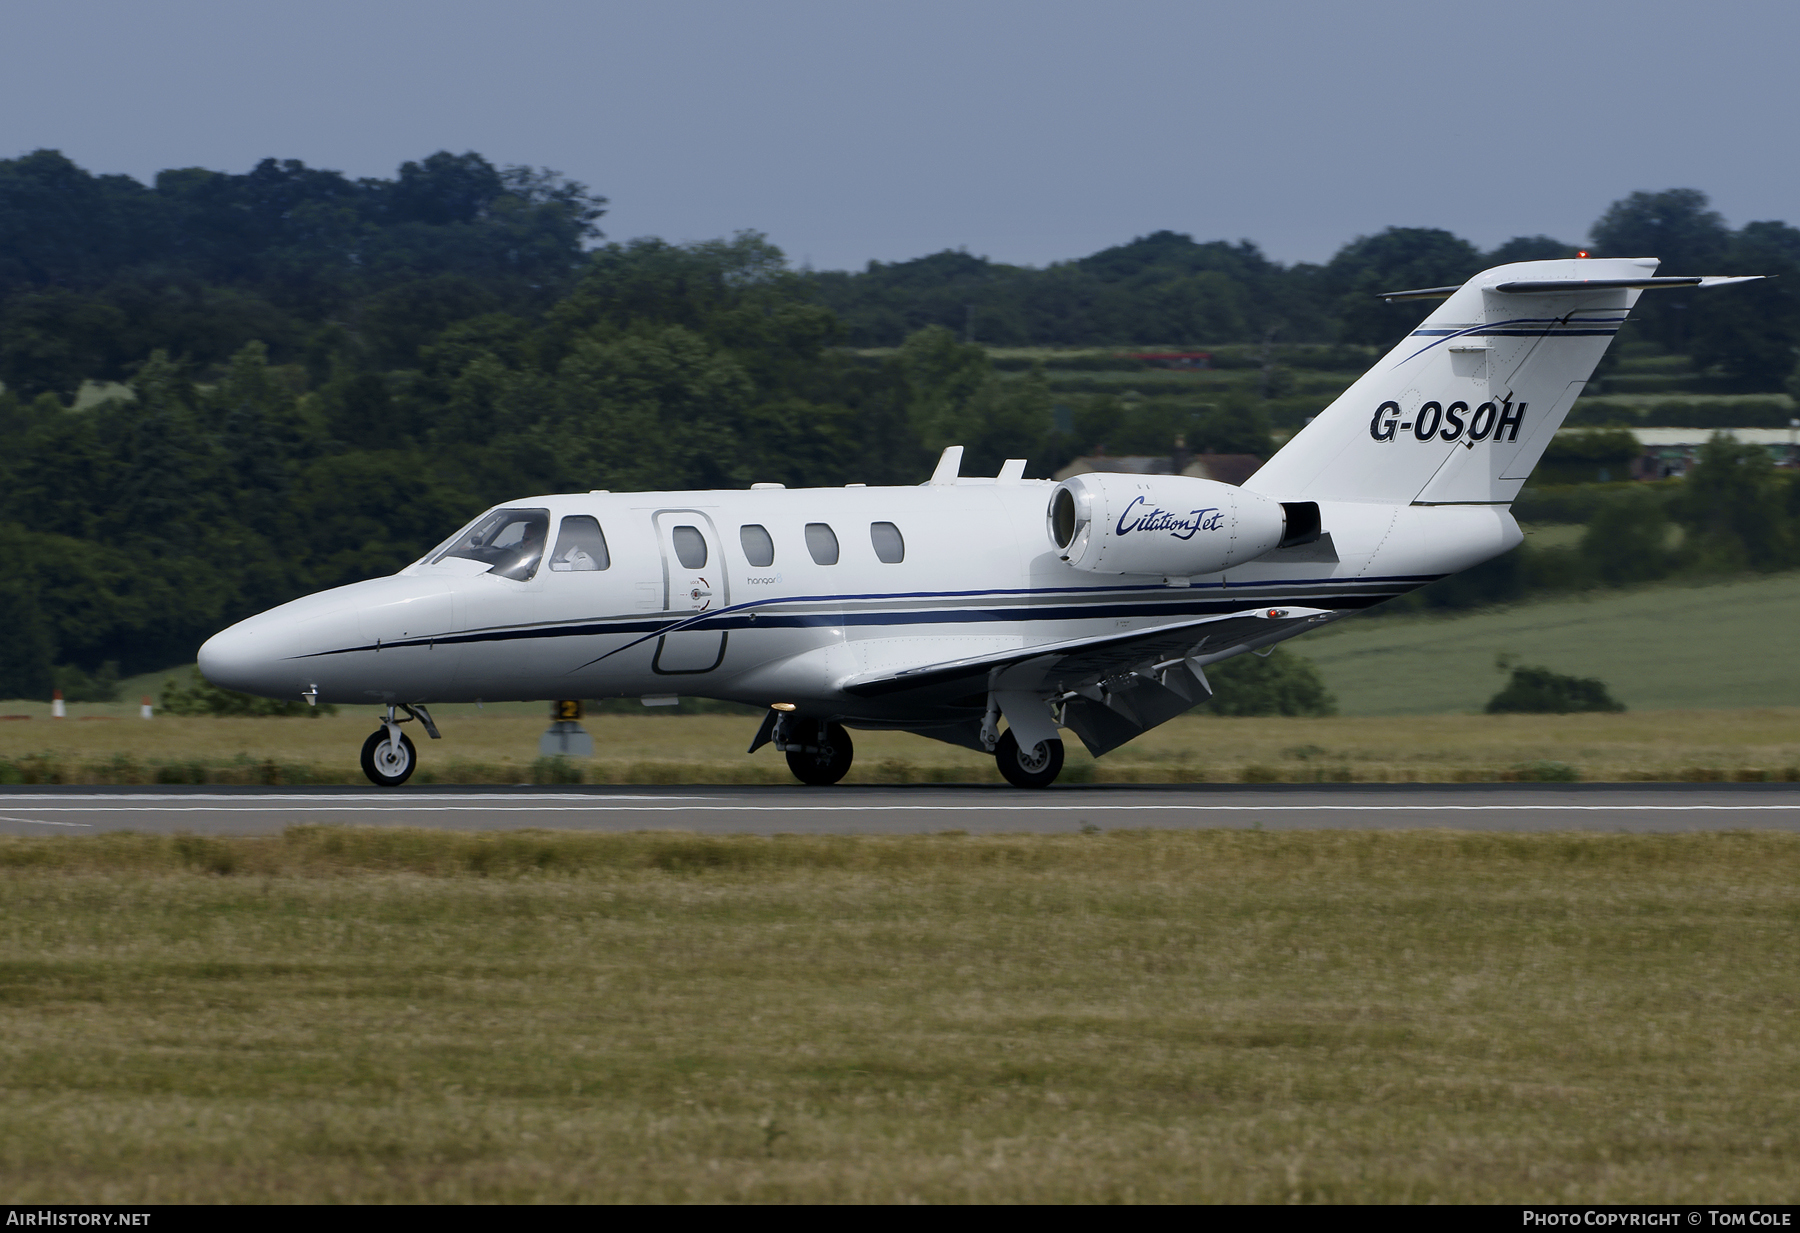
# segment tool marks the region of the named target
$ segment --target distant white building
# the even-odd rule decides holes
[[[1737,428],[1733,429],[1653,427],[1630,429],[1644,451],[1632,469],[1632,479],[1660,479],[1682,476],[1697,461],[1701,450],[1715,432],[1722,432],[1743,444],[1761,445],[1766,449],[1777,467],[1800,467],[1800,430],[1793,428]],[[1564,433],[1587,431],[1583,429],[1562,429]]]

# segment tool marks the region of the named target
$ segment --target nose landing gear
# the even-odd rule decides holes
[[[385,726],[370,735],[364,743],[361,753],[361,765],[366,776],[375,784],[385,787],[395,787],[404,783],[411,775],[416,765],[416,750],[409,737],[392,729],[396,735],[390,735],[390,729]]]
[[[428,712],[422,705],[389,705],[383,725],[367,738],[362,748],[360,762],[365,775],[378,786],[398,787],[412,776],[417,764],[415,744],[400,730],[399,724],[407,721],[396,718],[396,709],[405,711],[408,718],[418,718],[431,738],[438,739],[440,735]]]

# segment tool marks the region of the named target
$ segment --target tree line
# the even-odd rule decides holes
[[[60,390],[0,394],[0,550],[11,567],[0,581],[0,619],[13,634],[0,648],[0,696],[44,697],[62,673],[128,675],[190,660],[199,642],[225,624],[303,593],[398,570],[486,506],[533,492],[741,487],[756,481],[813,484],[917,482],[942,444],[965,441],[971,468],[990,467],[1053,432],[1050,397],[1041,379],[999,381],[982,349],[929,329],[874,363],[835,348],[836,321],[767,241],[748,234],[729,241],[676,246],[651,239],[603,246],[583,255],[579,276],[543,312],[484,311],[435,331],[404,368],[373,368],[346,358],[320,371],[260,340],[247,341],[216,366],[157,347],[126,376],[125,393],[75,410]]]
[[[244,176],[183,168],[151,182],[91,174],[51,150],[0,163],[0,551],[11,567],[0,581],[0,696],[43,696],[54,685],[186,663],[206,635],[297,594],[397,570],[488,504],[547,491],[918,482],[943,444],[964,443],[971,474],[1027,453],[1039,475],[1118,429],[1113,400],[1052,394],[1042,370],[999,372],[984,342],[1219,342],[1268,336],[1387,342],[1418,320],[1419,307],[1381,305],[1373,292],[1456,281],[1489,260],[1565,253],[1539,236],[1485,255],[1445,232],[1400,228],[1354,241],[1326,266],[1277,266],[1248,245],[1202,244],[1165,232],[1043,271],[1004,269],[953,253],[842,276],[798,270],[757,234],[693,244],[607,240],[599,231],[606,199],[550,171],[496,167],[477,154],[434,154],[381,181],[267,159]],[[1628,251],[1670,255],[1670,268],[1730,272],[1743,253],[1800,254],[1785,223],[1725,230],[1697,193],[1626,198],[1598,223]],[[1217,448],[1265,449],[1268,421],[1248,393],[1188,419]],[[1675,345],[1699,348],[1715,329],[1696,311],[1645,319]],[[970,344],[965,277],[987,290]],[[88,381],[122,383],[101,400],[75,398]],[[1773,352],[1774,325],[1748,336]]]
[[[1697,189],[1634,193],[1612,204],[1594,224],[1583,248],[1541,235],[1514,238],[1487,252],[1443,229],[1395,228],[1355,239],[1324,263],[1273,263],[1252,242],[1197,242],[1187,235],[1165,230],[1083,258],[1038,268],[1012,266],[953,250],[899,263],[870,262],[863,271],[814,273],[819,300],[840,315],[846,341],[856,346],[892,346],[922,326],[935,325],[993,346],[1132,344],[1195,345],[1262,341],[1350,343],[1386,348],[1421,318],[1420,304],[1384,304],[1380,292],[1460,284],[1483,269],[1508,262],[1573,257],[1580,250],[1597,257],[1661,257],[1663,274],[1761,274],[1782,276],[1728,295],[1662,291],[1644,297],[1633,315],[1635,335],[1670,353],[1687,355],[1725,391],[1778,391],[1793,371],[1800,334],[1800,230],[1779,221],[1759,221],[1732,230]]]

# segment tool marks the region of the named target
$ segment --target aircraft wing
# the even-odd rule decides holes
[[[1254,609],[1205,617],[1152,628],[1011,649],[890,672],[851,677],[839,687],[853,696],[874,697],[965,681],[981,686],[991,672],[1030,664],[1044,682],[1068,690],[1147,665],[1230,648],[1252,642],[1263,644],[1302,627],[1331,619],[1336,613],[1312,608],[1286,607]]]

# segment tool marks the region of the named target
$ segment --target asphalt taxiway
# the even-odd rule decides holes
[[[617,831],[666,830],[705,833],[1057,833],[1093,828],[1440,829],[1495,831],[1681,831],[1749,829],[1800,830],[1800,784],[1270,785],[1070,785],[1033,793],[988,785],[637,787],[576,786],[502,788],[422,785],[390,790],[352,787],[0,787],[0,834],[91,834],[107,831],[215,834],[272,834],[297,823],[480,830],[535,828]]]

